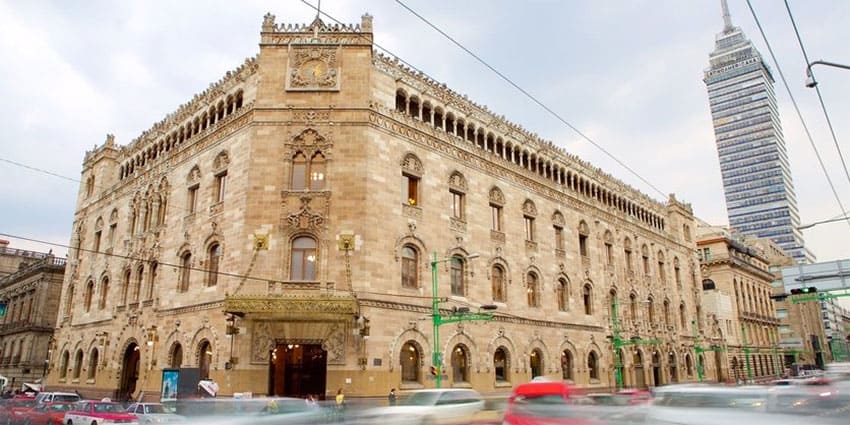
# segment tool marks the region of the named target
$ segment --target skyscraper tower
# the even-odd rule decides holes
[[[723,30],[716,37],[715,49],[710,55],[710,65],[703,77],[707,86],[730,227],[743,235],[772,239],[798,262],[814,262],[814,256],[804,245],[799,226],[800,222],[790,169],[773,87],[774,78],[760,54],[739,28],[732,25],[726,0],[721,0],[724,25]]]

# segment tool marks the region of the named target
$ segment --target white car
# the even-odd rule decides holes
[[[186,422],[186,418],[183,416],[175,414],[160,403],[134,403],[129,406],[127,411],[134,414],[138,417],[140,424],[181,423]]]
[[[397,405],[366,410],[352,418],[346,418],[346,422],[355,424],[406,425],[434,424],[467,420],[479,412],[483,410],[485,404],[480,394],[474,390],[466,389],[428,389],[414,391],[406,394],[402,394]]]

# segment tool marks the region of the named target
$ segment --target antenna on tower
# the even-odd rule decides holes
[[[733,27],[729,10],[727,0],[721,0],[722,12],[723,19],[724,23],[724,32],[732,31]]]

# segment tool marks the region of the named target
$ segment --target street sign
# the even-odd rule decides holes
[[[779,341],[778,347],[782,349],[798,349],[803,348],[803,342],[802,338],[784,338]]]

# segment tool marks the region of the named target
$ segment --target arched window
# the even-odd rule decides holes
[[[544,363],[543,354],[541,350],[537,349],[533,349],[529,355],[529,364],[531,371],[531,377],[534,378],[538,376],[542,376],[544,371]]]
[[[72,379],[78,380],[80,378],[82,367],[83,357],[83,353],[82,349],[78,349],[76,353],[75,358],[72,376]]]
[[[296,237],[292,242],[291,255],[291,262],[290,279],[294,281],[316,281],[317,247],[317,241],[311,237],[305,236]]]
[[[326,172],[326,161],[324,156],[321,152],[317,152],[312,157],[309,166],[310,190],[317,191],[323,190],[325,186]]]
[[[200,371],[200,379],[209,379],[210,368],[212,361],[212,356],[213,354],[210,342],[204,339],[200,344],[198,353],[199,359],[198,363]]]
[[[649,253],[648,249],[646,245],[643,245],[641,249],[642,263],[643,271],[644,275],[649,276],[650,274],[650,264]]]
[[[407,288],[418,288],[418,251],[413,246],[405,245],[402,249],[402,287]]]
[[[573,358],[571,352],[568,350],[564,350],[561,354],[561,363],[562,379],[567,380],[573,380]]]
[[[593,303],[592,294],[592,289],[590,284],[585,284],[582,291],[584,310],[586,315],[592,315],[593,311],[592,310],[592,301]]]
[[[451,295],[464,296],[465,294],[464,275],[465,267],[464,260],[459,256],[453,256],[450,261],[451,265]]]
[[[295,153],[292,159],[292,169],[290,187],[293,190],[306,190],[308,168],[307,157],[300,151]]]
[[[183,352],[182,345],[178,343],[175,343],[172,349],[170,359],[170,368],[178,368],[182,366]]]
[[[144,266],[140,265],[137,270],[136,279],[133,292],[133,301],[138,302],[139,300],[142,286],[144,273]]]
[[[179,292],[184,292],[188,291],[190,282],[190,275],[192,264],[192,258],[191,252],[186,251],[182,254],[181,259],[181,268],[179,288]]]
[[[71,316],[73,304],[74,294],[75,289],[73,284],[72,284],[68,287],[66,303],[65,307],[66,315],[66,316],[70,317]]]
[[[208,250],[208,271],[207,286],[215,286],[217,283],[220,261],[222,253],[221,245],[217,243],[213,243]]]
[[[650,325],[656,324],[655,323],[654,301],[652,297],[647,298],[647,306],[648,318]]]
[[[633,292],[630,296],[629,309],[630,315],[630,319],[633,324],[637,322],[638,317],[637,296]]]
[[[666,284],[666,269],[665,271],[666,266],[663,254],[660,250],[657,254],[658,272],[659,280],[663,283],[661,284]]]
[[[509,359],[507,350],[503,347],[499,347],[494,354],[494,362],[495,378],[497,382],[505,382],[509,381],[508,377],[509,367]]]
[[[599,370],[597,354],[592,350],[588,355],[588,360],[587,367],[588,365],[589,375],[590,379],[599,380]]]
[[[625,238],[623,242],[624,244],[624,258],[626,265],[626,269],[629,273],[633,272],[633,262],[632,249],[631,242],[629,238]]]
[[[59,379],[66,379],[67,375],[69,360],[69,353],[66,349],[61,356],[59,374]]]
[[[411,342],[406,342],[402,347],[400,355],[402,382],[413,383],[419,382],[420,378],[420,358],[421,354],[416,345]]]
[[[693,377],[693,363],[690,354],[686,354],[685,357],[686,368],[686,372],[689,377]]]
[[[665,299],[663,302],[663,311],[665,324],[667,327],[671,326],[671,317],[670,311],[669,300]]]
[[[539,294],[538,279],[537,275],[533,272],[529,272],[527,275],[527,281],[526,279],[527,289],[526,287],[527,294],[527,298],[528,306],[533,307],[539,307]]]
[[[90,355],[87,374],[87,379],[92,380],[96,379],[96,375],[99,359],[99,353],[97,348],[93,348]]]
[[[679,309],[680,321],[680,325],[682,329],[686,329],[687,326],[686,311],[684,303],[681,303]]]
[[[557,285],[556,289],[556,293],[559,311],[567,311],[569,304],[569,286],[568,281],[564,278],[560,278]]]
[[[464,383],[469,381],[468,377],[469,371],[469,356],[467,348],[463,345],[459,343],[452,351],[451,361],[453,380],[456,383]]]
[[[504,268],[500,265],[496,264],[497,265],[493,265],[491,273],[492,275],[492,293],[493,301],[500,302],[506,302],[506,280]]]
[[[84,303],[85,311],[88,312],[91,310],[92,301],[94,290],[94,281],[89,280],[86,285],[84,297]]]
[[[105,309],[107,304],[109,289],[109,277],[104,277],[101,284],[100,292],[99,309]]]
[[[150,300],[153,299],[154,290],[155,290],[157,276],[158,268],[158,263],[154,262],[150,266],[149,281],[147,295],[146,299]]]

